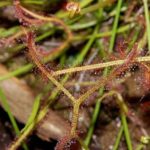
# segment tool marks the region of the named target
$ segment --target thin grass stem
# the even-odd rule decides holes
[[[148,4],[148,0],[143,0],[144,6],[145,15],[146,21],[146,26],[148,41],[148,47],[150,53],[150,20],[149,11]]]
[[[118,134],[114,145],[113,150],[118,150],[119,149],[119,145],[121,140],[121,138],[123,134],[123,126],[121,126]]]
[[[115,19],[113,24],[112,35],[110,41],[109,50],[110,54],[113,50],[116,37],[117,29],[119,21],[120,13],[121,8],[123,0],[118,0],[118,2],[116,10],[116,14]]]
[[[128,150],[132,150],[133,148],[132,149],[132,144],[130,134],[128,127],[128,126],[125,113],[121,112],[121,119],[124,131],[126,142]]]
[[[17,136],[20,136],[21,133],[18,126],[16,121],[12,113],[9,105],[7,101],[8,101],[4,94],[5,93],[1,90],[3,89],[0,89],[0,98],[3,106],[8,115],[8,116],[13,127]],[[27,145],[24,143],[23,142],[23,146],[22,144],[24,150],[29,150]]]

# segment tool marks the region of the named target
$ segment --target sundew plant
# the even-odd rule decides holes
[[[77,149],[94,150],[99,149],[104,150],[108,149],[119,150],[125,149],[130,150],[150,150],[149,137],[150,131],[148,117],[150,110],[149,92],[150,88],[150,69],[149,65],[150,59],[150,3],[148,0],[134,1],[125,0],[54,0],[50,1],[46,0],[1,0],[0,5],[2,22],[0,20],[0,59],[1,63],[0,70],[0,104],[7,114],[11,125],[15,133],[13,140],[6,147],[7,150],[27,149],[34,149],[32,145],[28,139],[35,134],[44,141],[51,143],[53,139],[57,142],[53,148],[46,149],[67,150],[79,150]],[[23,127],[18,124],[23,122]],[[21,84],[25,81],[25,87]],[[7,87],[5,83],[10,84]],[[16,87],[16,94],[14,89]]]

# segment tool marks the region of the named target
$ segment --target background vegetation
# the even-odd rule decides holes
[[[0,145],[2,149],[14,150],[19,149],[39,149],[43,150],[52,149],[67,149],[104,150],[109,149],[118,150],[146,150],[150,149],[149,141],[150,127],[149,117],[150,109],[149,93],[150,85],[149,55],[150,47],[150,23],[149,0],[84,0],[78,1],[54,0],[50,1],[46,0],[1,0],[0,3],[0,64],[0,101],[1,107],[0,122],[1,138]]]

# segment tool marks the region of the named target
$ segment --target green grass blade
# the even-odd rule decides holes
[[[150,52],[150,20],[149,11],[148,4],[148,0],[143,0],[144,6],[145,15],[146,23],[147,34],[148,40],[148,48]]]
[[[118,150],[119,145],[121,138],[123,134],[123,127],[122,125],[117,136],[117,138],[114,145],[113,150]]]
[[[30,115],[28,120],[25,126],[22,131],[25,131],[31,123],[33,123],[36,118],[37,115],[40,107],[41,94],[39,94],[35,99],[32,110],[31,115]]]
[[[37,122],[37,117],[36,119],[37,115],[40,105],[41,94],[39,94],[36,98],[34,104],[33,103],[33,108],[30,116],[28,120],[26,125],[25,126],[21,131],[21,133],[19,137],[18,138],[15,143],[12,144],[10,149],[12,150],[16,150],[20,145],[27,137],[31,132],[34,128]]]
[[[121,113],[121,119],[124,131],[126,141],[128,150],[132,150],[132,146],[131,139],[129,131],[127,122],[125,114],[122,112]]]
[[[99,114],[101,104],[98,100],[95,106],[94,111],[91,122],[91,125],[89,129],[85,140],[85,144],[88,145],[89,145],[90,142],[94,131],[95,124]],[[117,10],[114,23],[113,25],[112,34],[110,41],[109,52],[111,53],[113,49],[115,41],[117,30],[119,20],[121,7],[122,3],[122,0],[119,0],[117,6]],[[109,70],[110,69],[106,68],[103,73],[103,76],[106,76],[108,74]],[[104,88],[101,88],[99,92],[100,97],[103,94]]]
[[[0,77],[0,81],[2,81],[12,77],[17,76],[24,73],[28,72],[30,69],[31,71],[31,69],[33,65],[32,64],[28,64],[24,66],[18,69],[17,69],[14,71],[7,73],[7,74]]]
[[[123,0],[118,0],[117,9],[115,19],[113,25],[112,34],[109,47],[109,52],[112,52],[113,50],[115,41],[117,30],[119,20],[121,8]]]
[[[95,124],[97,120],[97,114],[99,114],[100,110],[101,103],[98,102],[100,101],[97,101],[93,114],[89,129],[85,140],[84,141],[85,145],[87,145],[88,146],[91,140],[92,135],[93,135]]]
[[[95,28],[91,38],[89,40],[81,52],[81,53],[78,54],[77,59],[73,62],[73,66],[77,66],[77,65],[82,63],[85,56],[94,42],[96,37],[97,32],[98,32],[99,27],[98,24]]]
[[[13,115],[12,114],[8,103],[7,102],[7,98],[6,98],[4,93],[3,92],[1,88],[0,89],[0,101],[1,101],[4,108],[7,113],[11,123],[14,129],[17,136],[21,135],[20,134],[20,131],[18,126]],[[23,143],[23,146],[24,150],[28,150],[28,149],[27,145]]]

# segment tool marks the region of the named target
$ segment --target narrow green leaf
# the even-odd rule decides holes
[[[31,115],[30,115],[28,120],[25,126],[22,131],[22,132],[26,130],[30,124],[34,122],[35,120],[40,106],[41,94],[39,94],[35,99],[32,110]]]
[[[7,113],[11,123],[14,129],[17,136],[19,136],[20,135],[20,131],[15,119],[11,112],[9,105],[7,101],[7,99],[4,93],[0,87],[0,100],[4,108]],[[23,145],[24,150],[28,150],[28,148],[26,144],[24,142]]]

